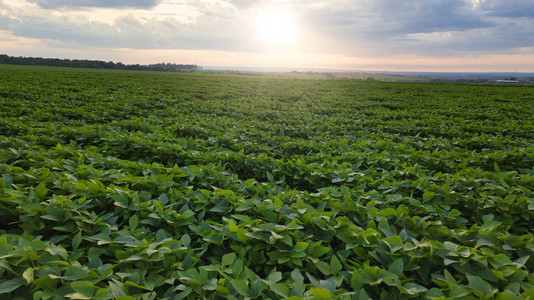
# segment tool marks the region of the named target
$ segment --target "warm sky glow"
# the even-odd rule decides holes
[[[397,1],[383,0],[364,1],[342,0],[337,1],[325,0],[194,0],[0,0],[0,53],[9,55],[109,60],[141,64],[162,62],[191,63],[207,66],[314,68],[407,71],[503,71],[534,72],[534,2],[529,0],[456,0],[444,1],[410,0]]]

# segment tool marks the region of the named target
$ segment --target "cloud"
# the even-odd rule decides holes
[[[249,8],[253,6],[256,6],[263,3],[265,1],[251,0],[231,0],[227,2],[229,3],[236,8],[240,9],[244,9]]]
[[[435,0],[409,0],[392,2],[387,0],[353,2],[344,6],[329,5],[310,8],[301,7],[302,17],[305,27],[325,37],[329,37],[329,42],[316,45],[324,48],[328,51],[334,51],[348,55],[359,55],[372,56],[419,53],[423,51],[429,51],[434,54],[460,51],[455,42],[454,37],[460,36],[465,32],[485,31],[496,26],[495,22],[481,11],[474,8],[471,2],[460,0],[441,1]],[[473,42],[471,49],[477,48]]]
[[[329,51],[346,55],[376,57],[381,56],[404,55],[461,56],[479,53],[511,53],[522,47],[534,47],[534,19],[527,16],[534,11],[534,4],[518,1],[511,1],[487,0],[474,6],[473,1],[455,0],[448,1],[428,0],[409,0],[393,2],[386,0],[352,2],[351,5],[341,6],[332,5],[309,8],[301,7],[302,17],[308,28],[325,38],[314,44],[313,48],[323,47],[323,51]],[[528,12],[519,13],[520,9]]]
[[[405,34],[436,32],[441,32],[453,30],[466,30],[474,28],[489,27],[493,24],[484,18],[481,14],[469,8],[466,2],[462,0],[439,1],[433,0],[413,0],[399,1],[377,0],[370,2],[363,2],[348,9],[344,7],[332,7],[327,10],[321,7],[307,12],[308,23],[313,26],[313,24],[328,29],[342,32],[348,28],[355,35],[395,36]]]
[[[257,40],[254,16],[260,10],[279,6],[293,11],[301,30],[302,37],[297,41],[297,50],[303,53],[332,53],[350,56],[365,56],[370,57],[414,54],[440,56],[467,55],[486,52],[512,52],[520,48],[534,46],[534,12],[534,4],[516,0],[482,0],[477,2],[470,0],[408,0],[400,1],[380,0],[312,0],[277,1],[273,0],[146,0],[142,1],[66,0],[28,0],[36,4],[17,7],[5,4],[17,2],[28,3],[22,0],[0,1],[0,30],[8,30],[15,36],[42,39],[59,47],[158,49],[184,49],[259,52],[263,50]],[[101,13],[105,7],[109,12],[111,5],[119,14],[107,22],[90,17]],[[187,22],[179,19],[178,14],[187,15],[193,12]],[[124,5],[136,9],[115,9]]]
[[[534,2],[530,1],[518,0],[486,0],[479,3],[480,8],[485,11],[488,15],[492,16],[517,18],[518,17],[523,17],[534,18]]]
[[[161,0],[112,0],[114,1],[106,0],[29,0],[29,2],[35,3],[41,7],[47,9],[67,8],[86,7],[99,7],[108,8],[112,7],[135,8],[151,8],[157,5],[163,1]]]
[[[238,22],[229,23],[225,18],[213,17],[214,14],[197,18],[193,24],[185,24],[173,18],[153,18],[139,17],[131,13],[117,18],[111,24],[90,20],[82,16],[66,14],[44,14],[36,10],[29,10],[16,16],[0,13],[0,29],[8,30],[17,36],[32,38],[43,39],[56,46],[71,47],[118,48],[151,49],[205,49],[236,50],[243,41],[244,37],[235,32],[243,32],[243,25]]]

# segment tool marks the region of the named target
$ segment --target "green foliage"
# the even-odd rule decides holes
[[[201,74],[108,73],[20,69],[0,72],[0,298],[69,299],[280,299],[480,298],[515,299],[534,297],[534,227],[534,99],[531,87],[290,80]]]

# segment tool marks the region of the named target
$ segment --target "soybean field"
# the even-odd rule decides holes
[[[0,299],[446,299],[534,299],[534,86],[515,86],[290,79],[220,73],[163,73],[0,66]]]

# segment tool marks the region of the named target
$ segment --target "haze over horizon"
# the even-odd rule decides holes
[[[244,0],[121,0],[117,1],[95,0],[0,0],[0,52],[13,56],[56,57],[60,58],[109,60],[131,64],[147,64],[160,62],[193,63],[203,66],[225,66],[271,68],[303,68],[388,71],[460,72],[534,72],[534,2],[523,0],[408,0],[402,1],[370,0],[350,1],[314,0],[310,1]]]

